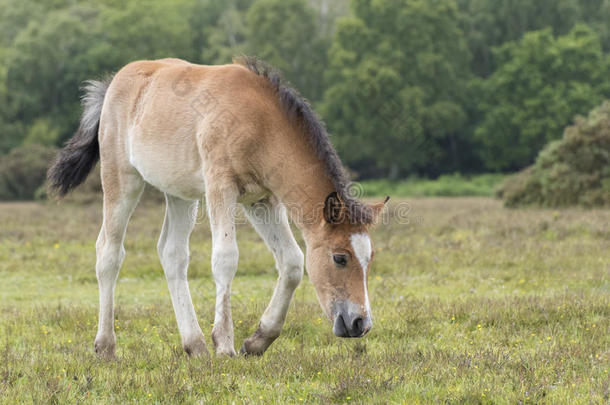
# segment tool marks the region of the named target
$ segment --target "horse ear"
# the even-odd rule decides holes
[[[343,202],[337,193],[338,192],[332,192],[327,196],[325,200],[323,213],[325,221],[331,224],[336,224],[341,223],[345,214],[345,207]]]
[[[386,196],[383,202],[377,203],[369,206],[373,213],[374,223],[376,223],[380,215],[390,198],[389,196]]]

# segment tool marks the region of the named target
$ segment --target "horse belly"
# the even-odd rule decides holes
[[[133,131],[130,137],[129,158],[131,165],[136,168],[145,181],[157,188],[161,191],[185,199],[201,199],[205,191],[205,186],[201,158],[193,138],[180,136],[176,134],[148,136],[140,131]]]

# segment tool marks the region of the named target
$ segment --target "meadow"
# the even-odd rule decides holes
[[[127,253],[116,290],[117,360],[101,361],[92,353],[97,321],[97,290],[94,247],[101,220],[100,203],[0,203],[0,403],[376,403],[608,403],[610,392],[610,210],[509,210],[491,198],[392,198],[389,213],[373,234],[376,253],[369,281],[374,319],[373,330],[363,339],[337,339],[322,312],[306,276],[297,291],[283,333],[263,357],[220,358],[215,356],[191,359],[182,350],[168,291],[155,248],[163,217],[163,205],[149,200],[139,205],[129,226],[125,246]],[[276,278],[272,256],[248,224],[239,225],[240,266],[233,285],[232,305],[237,348],[254,330],[272,292]],[[209,349],[215,289],[210,270],[211,243],[207,219],[202,215],[191,239],[190,288]]]
[[[429,179],[413,177],[405,180],[391,180],[385,179],[367,180],[357,183],[357,188],[353,191],[368,197],[390,195],[394,197],[441,197],[476,196],[493,197],[498,189],[507,177],[506,175],[489,173],[467,176],[456,173],[450,174],[442,175],[435,179]]]

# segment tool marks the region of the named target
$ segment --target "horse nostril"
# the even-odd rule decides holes
[[[363,336],[370,330],[372,323],[369,317],[364,317],[360,315],[338,314],[335,318],[333,329],[334,334],[339,337],[350,338],[358,338]]]
[[[333,331],[336,336],[341,337],[350,337],[347,326],[342,315],[338,315],[335,319],[335,321],[333,327]]]
[[[363,325],[363,321],[362,317],[358,316],[352,322],[352,324],[350,330],[350,335],[353,337],[358,337],[362,335],[364,330]]]

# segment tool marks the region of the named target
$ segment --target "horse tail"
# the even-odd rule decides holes
[[[61,198],[84,181],[99,159],[99,147],[98,134],[100,120],[104,99],[112,78],[99,81],[89,80],[83,85],[84,94],[81,100],[83,112],[78,129],[71,139],[67,141],[48,170],[47,176],[50,191],[55,191]]]

